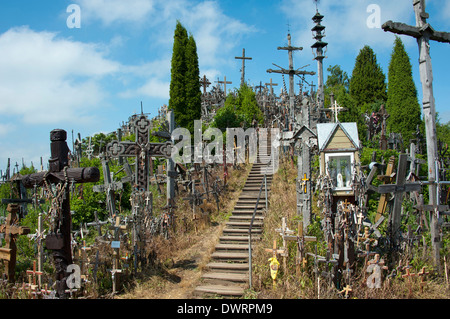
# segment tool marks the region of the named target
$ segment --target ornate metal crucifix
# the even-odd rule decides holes
[[[148,190],[149,176],[149,159],[152,157],[163,157],[169,159],[171,156],[172,142],[158,143],[149,143],[149,131],[151,126],[151,122],[146,115],[142,114],[134,120],[135,136],[135,142],[123,141],[111,141],[106,147],[106,151],[109,156],[114,157],[124,156],[125,157],[135,157],[136,161],[135,166],[135,186],[140,190]]]

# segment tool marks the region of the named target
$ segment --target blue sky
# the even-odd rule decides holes
[[[274,91],[278,94],[282,86],[282,75],[266,73],[273,63],[288,68],[287,51],[278,51],[277,47],[287,45],[287,31],[291,32],[293,45],[304,47],[303,51],[294,53],[294,68],[306,66],[304,70],[317,71],[317,65],[310,47],[314,42],[311,32],[316,6],[312,0],[242,1],[229,0],[217,1],[177,0],[58,0],[18,0],[0,2],[0,168],[4,170],[9,156],[13,162],[38,165],[41,155],[46,166],[50,152],[48,135],[52,129],[61,128],[68,132],[68,145],[72,146],[72,130],[84,137],[100,132],[113,132],[131,115],[140,111],[141,100],[145,112],[155,116],[159,107],[168,103],[173,33],[177,19],[192,33],[197,43],[201,76],[206,75],[211,82],[226,79],[233,82],[226,89],[239,87],[241,61],[234,59],[245,51],[253,59],[246,62],[246,81],[251,85],[269,82],[271,78],[277,84]],[[366,44],[372,47],[383,70],[387,74],[394,36],[377,27],[371,28],[367,22],[376,11],[367,10],[374,4],[379,8],[381,24],[389,19],[415,25],[412,0],[321,0],[318,6],[319,12],[325,16],[322,24],[326,26],[324,41],[329,43],[324,62],[326,79],[328,66],[339,64],[350,76],[358,52]],[[450,99],[447,94],[450,69],[448,58],[450,51],[449,45],[433,42],[431,48],[436,106],[442,122],[450,121]],[[427,0],[427,10],[430,14],[428,21],[436,31],[450,31],[450,1]],[[418,74],[418,50],[416,40],[401,36],[413,66],[413,74],[421,102],[421,86]],[[71,3],[80,7],[80,28],[69,28],[67,22],[73,11],[66,11]],[[308,76],[307,81],[317,82],[316,76]]]

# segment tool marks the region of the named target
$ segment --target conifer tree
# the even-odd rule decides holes
[[[387,97],[386,94],[386,89],[385,76],[380,66],[377,62],[376,55],[370,47],[366,45],[360,51],[356,59],[349,87],[350,94],[353,98],[360,109],[361,113],[367,112],[368,105],[380,100],[385,101]]]
[[[401,133],[405,143],[408,144],[410,139],[414,138],[417,126],[421,124],[421,110],[417,96],[417,90],[414,83],[412,75],[412,69],[409,57],[406,52],[403,43],[399,37],[396,37],[393,50],[391,56],[388,73],[388,84],[386,109],[390,116],[387,121],[387,127],[389,132]]]
[[[349,114],[352,114],[353,121],[357,122],[360,139],[365,140],[364,136],[366,131],[363,114],[379,110],[372,110],[373,106],[385,102],[387,98],[386,89],[385,76],[380,66],[377,62],[376,56],[372,49],[366,45],[360,51],[356,59],[349,86],[349,90],[350,96],[353,101],[352,105],[354,109],[349,110]]]
[[[186,100],[186,115],[187,119],[186,128],[193,132],[194,126],[194,120],[200,120],[201,116],[201,87],[199,79],[199,73],[200,75],[196,43],[194,38],[192,34],[188,38],[185,55],[187,68],[185,78],[186,84],[185,88]]]
[[[192,35],[188,36],[188,32],[178,20],[177,22],[174,37],[173,51],[171,65],[171,81],[170,86],[169,109],[173,110],[176,123],[178,126],[186,128],[192,133],[194,128],[194,120],[199,120],[201,116],[201,94],[199,78],[199,68],[196,43]]]

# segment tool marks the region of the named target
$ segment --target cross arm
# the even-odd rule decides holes
[[[382,29],[386,32],[390,32],[398,34],[411,36],[415,38],[419,38],[422,37],[424,32],[427,31],[430,33],[429,38],[432,40],[444,43],[450,43],[450,33],[446,32],[436,31],[427,23],[422,27],[417,27],[408,25],[404,23],[396,22],[389,20],[382,25]]]
[[[55,172],[48,172],[44,171],[23,176],[22,179],[23,186],[26,188],[32,188],[36,185],[41,187],[44,183],[44,179],[47,178],[51,182],[56,183],[65,180],[65,171]],[[100,175],[100,170],[96,167],[88,167],[84,168],[67,168],[67,176],[69,181],[73,181],[76,183],[80,183],[95,182],[99,181]]]

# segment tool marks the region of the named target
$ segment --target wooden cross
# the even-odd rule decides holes
[[[367,278],[366,283],[369,288],[381,288],[381,271],[382,269],[386,270],[388,269],[384,264],[384,260],[380,259],[380,255],[376,253],[374,259],[371,260],[367,262],[368,268],[367,266],[366,272],[374,272]]]
[[[94,167],[80,168],[69,168],[69,149],[66,142],[67,132],[61,129],[56,129],[50,132],[51,148],[51,157],[49,160],[49,171],[45,171],[22,176],[22,183],[26,189],[44,185],[52,192],[50,184],[56,184],[59,191],[56,196],[52,195],[51,204],[53,208],[51,213],[55,215],[55,221],[53,225],[52,233],[46,236],[46,243],[47,249],[53,250],[56,272],[56,287],[57,293],[60,298],[65,298],[66,283],[67,275],[66,271],[67,265],[72,264],[71,235],[70,189],[69,183],[80,183],[97,182],[100,176],[100,172],[98,168]]]
[[[413,273],[411,273],[410,270],[412,267],[408,264],[403,268],[406,270],[406,274],[404,274],[403,273],[402,278],[408,278],[409,292],[410,296],[412,293],[412,288],[411,277],[413,277],[417,274]]]
[[[347,109],[338,105],[336,99],[334,102],[334,105],[330,107],[331,110],[334,115],[335,121],[336,124],[338,121],[338,115],[340,111],[347,110]]]
[[[283,249],[277,249],[277,246],[276,239],[274,239],[273,244],[273,248],[266,248],[265,250],[266,252],[270,252],[272,253],[272,257],[275,257],[276,259],[277,254],[281,254],[285,252],[285,250]]]
[[[206,77],[206,75],[204,75],[202,79],[201,78],[200,83],[203,88],[203,94],[206,95],[206,89],[211,83]]]
[[[353,291],[351,287],[352,286],[346,285],[343,290],[339,291],[339,295],[340,294],[344,293],[344,295],[346,299],[349,298],[350,293]]]
[[[241,59],[242,61],[241,78],[241,85],[242,87],[245,82],[245,60],[252,60],[252,58],[250,57],[246,57],[245,54],[245,48],[243,48],[242,55],[241,57],[235,57],[235,59]]]
[[[387,112],[384,106],[384,104],[382,104],[378,113],[376,114],[381,117],[382,121],[381,126],[381,131],[380,142],[379,146],[381,150],[386,150],[387,148],[386,129],[386,121],[389,117],[390,116]]]
[[[8,204],[7,210],[9,213],[6,220],[6,224],[0,226],[0,232],[5,233],[5,239],[6,243],[4,247],[0,247],[0,259],[6,260],[5,269],[5,273],[9,282],[14,284],[15,280],[15,270],[17,249],[16,242],[16,237],[20,235],[25,235],[30,233],[30,228],[21,226],[17,226],[18,219],[17,217],[17,213],[19,210],[19,206],[16,204]]]
[[[270,87],[270,93],[272,96],[274,92],[273,91],[273,86],[277,86],[278,85],[277,83],[273,83],[272,80],[272,78],[270,78],[270,82],[269,83],[265,83],[265,85]]]
[[[416,22],[416,26],[411,26],[403,23],[388,21],[381,26],[384,31],[410,36],[417,39],[419,50],[419,69],[422,86],[423,98],[422,102],[426,134],[427,155],[428,163],[428,181],[436,181],[438,172],[436,170],[435,160],[438,156],[436,132],[436,120],[435,101],[433,93],[433,80],[432,67],[430,53],[430,40],[446,43],[450,43],[450,32],[445,32],[435,31],[427,21],[429,15],[425,10],[425,0],[413,0],[413,4]],[[438,268],[438,272],[441,272],[439,258],[440,239],[438,221],[438,217],[433,213],[431,223],[431,241],[433,245],[434,263]],[[437,189],[436,185],[429,184],[429,201],[432,206],[436,205],[436,198]]]
[[[216,81],[216,83],[223,84],[224,86],[224,90],[225,96],[227,95],[226,84],[232,84],[232,82],[230,81],[226,81],[226,76],[224,76],[224,80],[222,81]]]
[[[123,141],[111,141],[106,147],[106,151],[109,156],[114,157],[124,156],[125,157],[135,157],[136,161],[135,168],[135,183],[139,191],[140,190],[148,190],[149,168],[149,161],[153,155],[153,157],[163,157],[169,159],[171,156],[172,142],[158,143],[149,143],[149,130],[151,126],[151,122],[146,115],[142,114],[134,119],[135,137],[135,142]]]
[[[296,260],[297,268],[296,266],[297,275],[300,271],[300,267],[301,267],[305,268],[306,266],[307,261],[305,257],[305,243],[308,242],[316,241],[317,239],[316,237],[312,236],[304,236],[303,231],[303,221],[299,221],[301,222],[298,222],[297,241],[297,245],[298,247]]]
[[[416,274],[421,278],[420,288],[420,292],[423,293],[423,287],[428,283],[425,280],[425,275],[426,277],[429,273],[430,272],[426,272],[425,269],[426,267],[424,266],[419,273]]]
[[[315,72],[311,71],[312,72],[298,70],[294,70],[293,59],[293,51],[303,50],[303,47],[295,47],[291,45],[291,35],[288,33],[287,37],[288,41],[288,46],[284,47],[277,47],[278,50],[288,50],[289,65],[289,69],[285,69],[279,66],[274,64],[276,66],[280,68],[280,70],[276,70],[270,69],[266,70],[266,72],[270,73],[289,74],[289,98],[290,116],[292,120],[294,117],[294,104],[295,100],[294,91],[294,75],[315,75]]]
[[[33,261],[33,270],[27,270],[26,272],[29,277],[29,283],[33,290],[36,290],[36,288],[40,288],[39,285],[36,285],[36,276],[39,276],[43,275],[43,272],[39,271],[36,270],[36,261]],[[32,278],[32,285],[31,282],[31,276]]]
[[[113,182],[112,180],[108,162],[106,156],[102,156],[102,164],[104,181],[104,185],[93,185],[93,192],[105,192],[106,194],[107,209],[109,212],[110,217],[116,214],[115,191],[122,190],[123,186],[122,182]]]
[[[386,172],[384,176],[378,176],[378,179],[382,179],[384,184],[389,184],[393,181],[393,176],[395,157],[391,156],[388,163],[386,170]],[[387,193],[385,194],[381,194],[380,197],[376,215],[375,220],[375,222],[377,222],[379,218],[383,215],[386,209],[388,201],[388,197],[387,199],[388,194]]]

